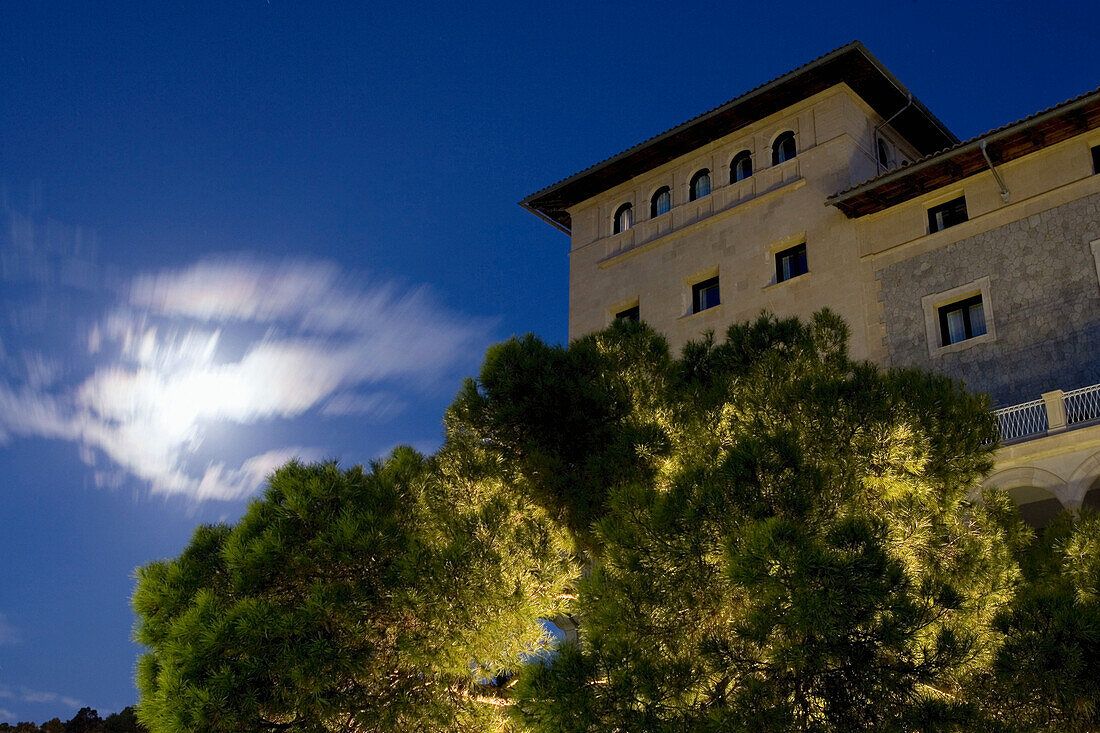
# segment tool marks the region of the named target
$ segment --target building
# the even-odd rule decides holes
[[[721,333],[730,322],[754,318],[763,308],[782,316],[806,317],[825,306],[841,314],[850,325],[852,355],[886,365],[940,370],[993,397],[1003,441],[987,484],[1010,492],[1027,520],[1040,526],[1061,509],[1100,503],[1100,89],[962,142],[856,41],[524,199],[520,204],[571,237],[569,337],[604,328],[615,317],[643,319],[668,337],[674,349],[708,329]]]

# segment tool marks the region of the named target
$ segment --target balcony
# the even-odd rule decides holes
[[[766,195],[777,192],[803,180],[799,158],[795,158],[782,164],[757,171],[753,176],[738,182],[716,186],[708,196],[674,206],[670,211],[657,217],[637,222],[627,230],[606,238],[607,253],[601,262],[606,262],[677,232],[685,231],[694,225],[717,214],[725,214],[753,201],[763,200]]]
[[[1061,390],[1045,393],[1038,399],[999,409],[994,411],[1002,444],[1016,443],[1100,421],[1100,383],[1066,392]]]

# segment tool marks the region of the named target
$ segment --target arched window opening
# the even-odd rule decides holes
[[[793,159],[797,153],[795,138],[794,133],[790,131],[786,131],[777,137],[772,146],[772,164],[777,165]]]
[[[694,201],[710,194],[711,190],[711,182],[709,169],[702,169],[694,174],[690,183],[690,200]]]
[[[632,205],[629,203],[625,203],[617,209],[614,219],[614,229],[613,233],[617,234],[627,230],[632,226]]]
[[[882,137],[877,139],[877,153],[878,163],[881,169],[886,170],[890,168],[890,158],[888,145]]]
[[[753,172],[751,154],[747,149],[738,153],[733,159],[731,166],[731,183],[735,183],[746,179],[752,176]]]
[[[671,208],[671,192],[669,187],[665,186],[657,190],[654,194],[651,200],[651,218],[655,218],[668,212]]]

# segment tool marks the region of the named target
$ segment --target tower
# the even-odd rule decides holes
[[[851,326],[851,355],[887,366],[919,367],[944,372],[993,397],[1003,442],[987,484],[1009,492],[1028,521],[1041,526],[1060,509],[1100,503],[1100,89],[961,142],[864,47],[855,41],[524,199],[520,204],[570,236],[569,337],[604,328],[615,317],[641,318],[667,336],[674,349],[707,330],[719,332],[766,309],[780,316],[806,317],[825,306],[840,314]]]

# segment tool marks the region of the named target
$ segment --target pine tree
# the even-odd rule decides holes
[[[885,371],[847,358],[845,326],[837,317],[821,312],[808,324],[768,317],[731,327],[722,345],[709,339],[687,346],[681,359],[671,359],[645,325],[618,324],[569,347],[599,354],[610,374],[591,383],[618,386],[620,410],[593,413],[599,424],[570,438],[589,444],[610,425],[631,425],[633,457],[621,479],[595,482],[590,571],[578,582],[582,646],[565,648],[551,663],[528,667],[519,684],[519,717],[536,730],[759,731],[944,730],[973,723],[979,710],[959,698],[968,681],[988,665],[998,641],[989,619],[1010,595],[1017,572],[1000,521],[1004,499],[989,496],[990,507],[973,501],[978,481],[991,465],[992,422],[986,402],[945,377],[904,370]],[[523,413],[503,416],[522,425],[494,427],[496,436],[525,435]],[[512,392],[532,393],[528,372],[511,368]],[[537,390],[555,395],[557,385],[540,374]],[[563,506],[585,501],[568,493]]]
[[[974,686],[975,697],[983,698],[992,717],[1009,730],[1078,733],[1100,730],[1100,515],[1086,509],[1078,516],[1064,514],[1044,530],[1017,544],[1024,578],[1011,603],[999,612],[993,624],[1005,637],[989,673]]]
[[[290,463],[274,473],[263,498],[254,502],[236,526],[201,527],[179,558],[142,567],[133,603],[139,617],[136,636],[150,650],[139,661],[140,718],[152,731],[331,730],[378,731],[491,730],[505,727],[499,689],[483,682],[519,667],[522,656],[546,647],[548,636],[538,619],[556,614],[562,590],[577,572],[562,536],[541,512],[514,500],[489,477],[473,479],[453,473],[465,460],[452,452],[427,460],[410,449],[398,449],[385,461],[344,471],[332,463],[309,465]]]
[[[763,731],[1082,731],[1095,729],[1100,702],[1100,519],[1069,520],[1036,538],[1023,528],[1007,496],[978,491],[997,439],[987,400],[943,376],[851,361],[846,329],[838,317],[822,311],[808,323],[768,316],[729,328],[721,344],[708,335],[673,357],[665,340],[643,324],[623,322],[560,347],[526,336],[491,347],[477,380],[468,380],[445,416],[446,444],[431,458],[403,448],[367,469],[288,463],[236,526],[201,527],[181,557],[142,568],[134,601],[139,618],[137,638],[150,649],[139,664],[140,718],[153,731],[301,730]],[[580,640],[550,648],[541,618],[579,620]]]

